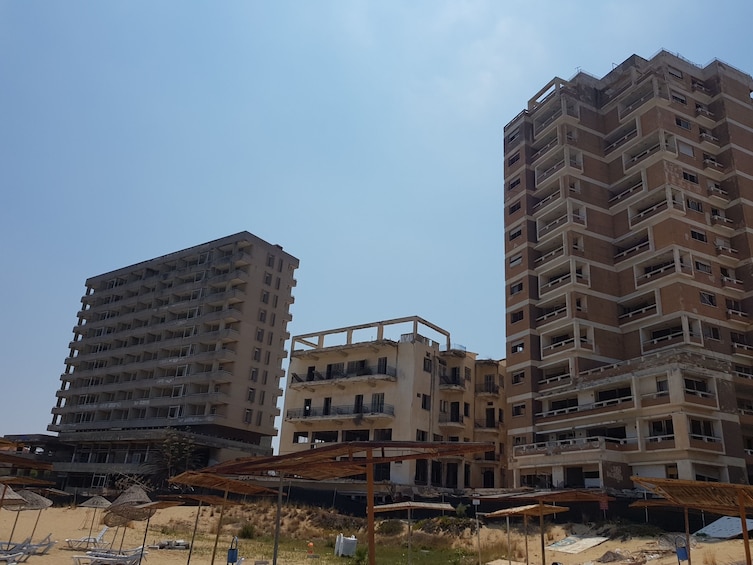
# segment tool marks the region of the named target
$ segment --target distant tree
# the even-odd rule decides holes
[[[149,475],[152,482],[159,488],[167,488],[168,479],[185,471],[195,469],[201,466],[197,448],[193,440],[189,435],[172,428],[167,428],[163,439],[154,451],[150,453],[148,460],[143,466],[144,472]]]

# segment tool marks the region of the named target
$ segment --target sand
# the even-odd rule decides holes
[[[73,565],[72,555],[84,555],[84,551],[67,550],[65,539],[87,537],[92,523],[93,509],[54,506],[41,512],[27,511],[19,513],[12,541],[21,541],[31,533],[38,515],[39,521],[34,536],[35,542],[50,533],[57,543],[47,555],[32,557],[26,562],[33,565]],[[652,565],[673,565],[677,563],[675,553],[660,548],[656,538],[633,538],[625,541],[610,540],[575,555],[546,549],[546,562],[550,565],[554,562],[570,565],[589,563],[596,565],[603,556],[622,558],[611,563],[648,563]],[[153,545],[165,540],[178,539],[190,540],[197,507],[175,507],[160,510],[151,518],[147,535],[147,545]],[[742,539],[715,542],[705,541],[698,543],[691,553],[692,562],[696,565],[722,565],[745,562],[745,553]],[[215,536],[210,530],[216,525],[218,517],[217,511],[203,506],[199,524],[199,532],[191,558],[191,564],[210,565]],[[122,547],[127,548],[141,546],[144,536],[146,522],[132,522],[128,528],[120,528],[115,539],[116,529],[111,527],[104,539],[114,542],[116,548],[120,546],[122,533],[126,531]],[[186,564],[188,554],[186,550],[149,549],[145,564],[173,565]],[[256,559],[268,559],[271,564],[272,547],[260,547],[241,539],[239,554],[247,558],[246,565],[252,565]],[[7,540],[17,516],[16,512],[3,509],[0,513],[0,539]],[[306,543],[302,542],[297,554],[281,554],[278,564],[295,565],[313,562],[306,558]],[[482,530],[482,546],[506,539],[505,527],[493,526]],[[227,550],[232,537],[232,528],[220,535],[215,564],[226,564]],[[533,565],[541,563],[539,535],[531,535],[528,540],[529,562]],[[546,543],[550,544],[566,536],[567,532],[563,528],[555,527],[547,535]],[[521,553],[517,561],[525,561],[523,550],[524,544],[522,536],[515,536],[513,543]],[[93,536],[101,529],[100,518],[103,512],[98,509],[93,530]],[[507,565],[507,558],[491,562],[495,565]],[[323,554],[320,562],[329,562]],[[330,553],[329,549],[321,548],[322,553]],[[351,562],[342,558],[344,564]]]

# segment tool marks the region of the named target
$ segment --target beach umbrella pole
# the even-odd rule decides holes
[[[17,522],[21,511],[17,511],[16,516],[14,520],[13,526],[8,540],[8,548],[10,548],[12,544],[12,540],[14,532],[16,528]]]
[[[151,516],[148,516],[147,518],[145,530],[142,542],[142,545],[138,564],[141,565],[144,554],[146,542],[147,542],[147,536],[149,524]]]
[[[226,489],[224,495],[224,500],[221,509],[216,533],[214,546],[212,554],[211,565],[214,565],[218,544],[224,514],[225,506],[227,501],[228,495],[229,490]]]
[[[281,521],[281,515],[282,499],[283,487],[284,473],[280,471],[280,476],[278,492],[275,527],[274,545],[273,554],[273,565],[277,565],[277,560],[278,556]],[[288,493],[288,497],[291,490],[289,486]]]
[[[194,546],[194,542],[197,530],[200,513],[202,503],[200,499],[198,507],[191,540],[187,561],[186,565],[190,564],[192,554]]]
[[[33,541],[33,537],[35,533],[38,523],[40,519],[42,510],[40,509],[38,512],[37,518],[36,518],[34,526],[32,530],[30,538],[30,542]]]

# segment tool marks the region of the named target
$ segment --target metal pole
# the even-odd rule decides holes
[[[507,547],[508,561],[508,565],[512,565],[511,554],[511,548],[510,525],[510,519],[509,515],[506,516],[507,534]]]
[[[279,541],[281,525],[281,512],[283,487],[284,473],[280,472],[279,480],[278,495],[276,514],[274,545],[273,556],[273,565],[277,565],[278,552],[279,548]]]
[[[751,565],[751,555],[749,543],[748,529],[746,515],[746,509],[742,491],[738,491],[738,502],[743,538],[746,560],[746,565]]]
[[[481,551],[480,530],[478,516],[478,503],[474,507],[475,513],[475,517],[477,532],[477,537],[478,557],[478,561],[479,565],[481,565]]]
[[[367,449],[367,462],[366,468],[367,476],[367,515],[368,537],[368,558],[369,565],[376,565],[375,552],[375,532],[374,503],[374,480],[373,457],[373,449]]]
[[[197,530],[200,513],[202,502],[203,501],[199,500],[195,522],[191,540],[189,550],[187,561],[186,565],[190,565],[191,558],[194,547],[194,543]]]
[[[147,536],[149,524],[151,516],[148,516],[146,523],[145,531],[144,533],[141,550],[139,558],[138,564],[141,565],[144,556],[147,539]]]
[[[687,552],[687,557],[688,565],[691,565],[691,556],[690,539],[689,522],[688,511],[688,507],[686,506],[684,507],[685,529],[685,540]]]
[[[218,542],[221,530],[223,517],[228,495],[228,490],[226,489],[224,494],[224,498],[220,513],[214,545],[212,555],[211,561],[211,565],[214,565],[216,553],[217,552]]]
[[[542,565],[546,565],[545,551],[544,528],[544,520],[543,501],[539,500],[540,524],[540,534],[541,554]]]

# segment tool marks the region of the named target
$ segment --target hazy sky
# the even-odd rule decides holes
[[[67,1],[0,0],[0,231],[4,260],[0,279],[2,378],[0,393],[0,434],[45,433],[87,277],[246,229],[300,258],[290,332],[296,334],[416,314],[450,331],[454,341],[485,357],[504,357],[502,129],[554,75],[569,79],[580,69],[600,77],[633,53],[649,58],[663,47],[703,66],[715,57],[753,73],[752,3],[685,1],[370,1]]]

